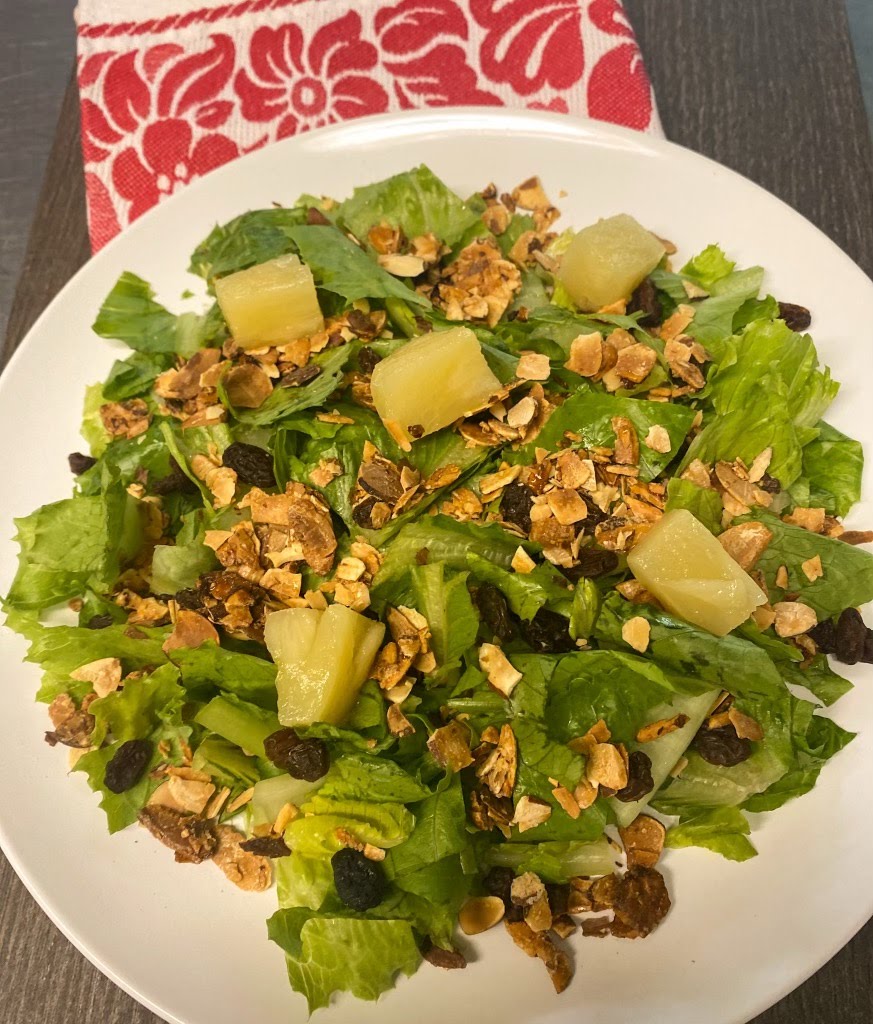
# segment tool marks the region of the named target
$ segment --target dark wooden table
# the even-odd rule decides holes
[[[777,194],[823,229],[868,272],[873,275],[873,153],[841,0],[624,0],[641,41],[668,137],[734,168]],[[118,990],[67,943],[28,895],[6,862],[0,858],[0,938],[0,1020],[5,1024],[155,1024],[159,1019]],[[12,351],[41,310],[88,256],[75,89],[72,83],[65,96],[18,288],[11,310],[4,357]],[[873,921],[817,975],[756,1020],[754,1024],[871,1024],[873,1020]]]

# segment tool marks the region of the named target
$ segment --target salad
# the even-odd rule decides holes
[[[500,925],[525,955],[541,960],[557,993],[572,980],[567,937],[645,938],[670,911],[669,889],[657,865],[664,850],[698,845],[737,862],[755,856],[749,817],[805,794],[852,735],[823,712],[851,688],[831,663],[873,662],[873,637],[857,608],[873,598],[873,535],[841,524],[861,493],[862,447],[822,419],[838,388],[815,354],[808,310],[761,295],[762,268],[740,268],[715,244],[681,264],[674,245],[624,213],[559,233],[558,212],[535,177],[504,194],[493,185],[463,200],[423,165],[335,200],[304,195],[294,206],[251,211],[215,228],[193,253],[190,268],[209,289],[203,313],[172,314],[136,274],[124,272],[98,312],[93,331],[132,350],[86,393],[82,431],[90,452],[70,455],[75,493],[17,521],[20,564],[3,609],[45,674],[37,697],[49,707],[48,744],[68,747],[70,764],[100,797],[110,831],[143,826],[185,864],[212,863],[243,890],[278,889],[268,936],[284,950],[291,985],[315,1011],[342,990],[372,1000],[422,964],[466,968],[466,938]]]

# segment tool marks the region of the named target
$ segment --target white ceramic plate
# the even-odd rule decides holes
[[[425,162],[463,195],[493,180],[505,189],[537,173],[572,225],[625,210],[680,246],[683,257],[717,239],[740,265],[759,263],[767,267],[766,287],[779,297],[811,307],[819,350],[845,386],[827,418],[873,448],[873,419],[868,394],[869,352],[861,330],[873,311],[873,284],[832,242],[787,206],[735,173],[679,147],[625,130],[553,115],[488,110],[431,112],[360,120],[284,141],[214,172],[137,222],[84,267],[42,315],[0,381],[0,480],[4,481],[0,535],[0,587],[5,594],[15,568],[12,518],[71,492],[65,456],[77,447],[83,388],[106,374],[118,351],[89,331],[96,309],[122,270],[132,270],[152,282],[171,309],[192,280],[185,274],[189,253],[216,221],[308,191],[343,197],[354,187]],[[322,1021],[436,1024],[465,1019],[590,1024],[741,1024],[779,999],[829,959],[873,913],[873,816],[873,705],[868,698],[869,670],[859,665],[868,678],[838,705],[838,719],[861,735],[827,767],[813,793],[754,823],[760,857],[739,866],[700,850],[670,852],[663,861],[675,907],[661,928],[645,941],[576,940],[577,975],[571,988],[557,999],[540,964],[523,957],[499,928],[475,943],[477,959],[465,972],[446,973],[426,966],[374,1006],[344,997],[317,1017]],[[110,978],[169,1021],[179,1024],[286,1024],[307,1019],[304,1001],[288,989],[281,952],[266,939],[265,919],[275,909],[274,893],[254,896],[237,891],[212,866],[176,866],[168,850],[136,827],[111,838],[83,777],[66,778],[66,750],[45,746],[46,709],[32,702],[40,671],[20,664],[25,645],[5,630],[0,631],[4,729],[0,753],[0,842],[30,891],[68,938]],[[850,522],[871,526],[873,482],[867,472],[865,501]]]

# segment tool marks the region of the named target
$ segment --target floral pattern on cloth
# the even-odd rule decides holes
[[[275,140],[346,119],[392,111],[452,105],[490,105],[551,111],[587,116],[659,134],[660,126],[639,48],[619,0],[243,0],[223,4],[201,0],[141,0],[138,20],[130,20],[130,5],[117,0],[82,0],[78,8],[78,74],[90,235],[95,252],[141,214],[194,179],[239,156]]]

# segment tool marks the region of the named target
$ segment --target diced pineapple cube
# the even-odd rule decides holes
[[[265,642],[277,666],[278,711],[280,723],[287,726],[310,724],[317,721],[339,724],[350,711],[374,661],[385,632],[385,626],[337,603],[323,611],[303,608],[284,609],[268,615],[265,627]]]
[[[266,345],[282,344],[319,332],[324,325],[311,271],[292,253],[215,280],[214,285],[218,304],[236,343],[244,348],[255,348]]]
[[[467,327],[458,327],[414,338],[377,364],[372,375],[371,390],[376,409],[384,423],[407,440],[427,435],[449,425],[463,415],[483,406],[502,386],[490,369],[474,332]]]
[[[686,509],[668,511],[662,518],[628,555],[628,565],[636,578],[673,614],[718,636],[723,636],[748,619],[753,610],[767,601],[761,589],[727,552],[709,530]]]
[[[563,256],[558,274],[559,280],[574,301],[582,310],[593,311],[622,299],[626,299],[643,280],[659,263],[665,252],[663,244],[630,215],[618,214],[582,229],[575,236]]]

